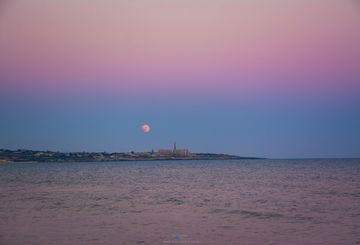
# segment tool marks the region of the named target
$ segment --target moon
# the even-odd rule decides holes
[[[141,127],[143,132],[146,133],[150,132],[151,129],[149,125],[147,124],[143,124],[145,125],[141,125],[143,126]]]

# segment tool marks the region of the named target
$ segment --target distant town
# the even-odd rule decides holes
[[[156,153],[155,151],[147,152],[116,152],[112,153],[104,152],[68,152],[46,151],[39,151],[22,149],[14,150],[0,149],[0,163],[19,162],[96,162],[119,161],[134,161],[157,160],[220,160],[243,159],[258,159],[260,158],[248,157],[243,157],[225,154],[203,153],[192,153],[187,149],[176,149],[176,142],[172,149],[159,149]]]

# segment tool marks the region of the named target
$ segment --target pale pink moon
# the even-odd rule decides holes
[[[143,126],[142,124],[142,131],[146,133],[148,133],[151,129],[149,125],[148,124],[144,124]]]

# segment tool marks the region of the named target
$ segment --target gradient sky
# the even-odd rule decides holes
[[[306,157],[360,157],[360,3],[355,0],[272,0],[268,1],[236,0],[155,0],[151,1],[131,0],[86,1],[2,0],[0,7],[0,148],[16,149],[21,148],[69,151],[141,151],[169,147],[174,142],[195,152],[218,152],[242,155],[285,158]],[[139,129],[143,123],[149,123],[153,130],[146,135]]]

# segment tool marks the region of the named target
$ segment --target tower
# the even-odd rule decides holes
[[[174,142],[173,148],[173,152],[176,152],[176,142]]]

